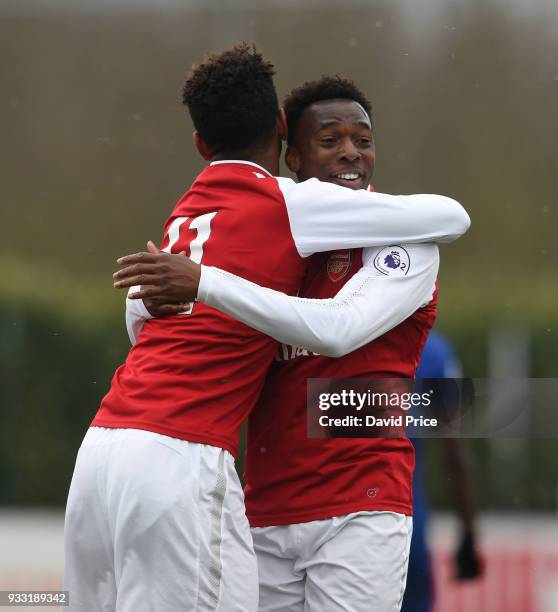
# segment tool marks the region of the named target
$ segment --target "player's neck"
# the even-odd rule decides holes
[[[245,150],[231,151],[214,155],[211,161],[238,160],[251,162],[260,166],[274,176],[279,175],[279,161],[280,151],[277,151],[276,147],[269,147],[265,150],[251,151]]]

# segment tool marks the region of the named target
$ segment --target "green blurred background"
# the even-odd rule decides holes
[[[147,239],[160,240],[163,221],[204,164],[194,153],[189,119],[179,103],[180,86],[191,65],[205,54],[243,39],[253,40],[276,65],[280,95],[307,79],[338,73],[355,79],[372,100],[376,125],[377,161],[375,184],[380,192],[439,192],[460,199],[472,215],[473,226],[466,238],[442,249],[439,327],[455,342],[467,376],[486,377],[501,371],[494,342],[504,331],[523,366],[508,373],[553,378],[558,370],[557,210],[558,56],[558,4],[553,1],[456,0],[340,2],[317,1],[195,2],[4,0],[0,6],[2,109],[0,261],[0,505],[63,506],[80,440],[128,347],[123,317],[123,295],[111,289],[116,256],[142,249]],[[555,440],[481,442],[472,445],[480,508],[506,510],[555,510],[557,501],[558,448]],[[448,502],[439,456],[433,451],[427,463],[435,502],[441,508]]]

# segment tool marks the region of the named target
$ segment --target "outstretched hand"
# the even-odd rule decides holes
[[[127,288],[137,285],[142,285],[140,290],[127,296],[131,299],[143,299],[149,311],[148,303],[157,308],[163,308],[163,313],[156,316],[161,316],[185,311],[184,304],[192,301],[196,298],[201,274],[201,266],[182,254],[169,254],[158,249],[150,240],[147,244],[148,251],[129,255],[117,259],[117,263],[126,266],[113,274],[114,287],[118,289]]]
[[[472,531],[465,531],[462,537],[454,558],[455,564],[455,575],[456,579],[461,581],[466,580],[472,580],[480,577],[483,572],[483,566],[481,558],[476,547],[475,538]]]

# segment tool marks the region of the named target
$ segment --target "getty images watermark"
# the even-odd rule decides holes
[[[309,379],[307,387],[307,432],[309,437],[317,438],[432,437],[558,437],[558,379],[358,379]]]
[[[327,414],[320,415],[318,419],[320,427],[339,426],[351,426],[360,427],[364,425],[372,427],[378,426],[382,427],[391,426],[400,427],[404,424],[408,426],[434,427],[438,426],[438,419],[433,417],[426,418],[421,414],[417,415],[408,413],[413,408],[431,408],[434,391],[422,392],[372,391],[360,392],[353,389],[344,389],[339,392],[320,392],[318,399],[318,406],[321,411],[329,411],[332,407],[337,408],[342,407],[354,409],[357,414],[347,414],[343,416],[331,416]],[[366,414],[366,412],[374,412],[377,414]],[[357,415],[362,412],[362,416]]]

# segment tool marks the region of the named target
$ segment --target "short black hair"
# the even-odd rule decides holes
[[[287,119],[288,129],[288,143],[291,144],[298,125],[306,108],[317,102],[334,99],[345,99],[352,100],[360,104],[369,116],[372,125],[373,125],[371,104],[364,94],[355,84],[352,80],[337,75],[333,77],[325,76],[315,81],[309,81],[291,91],[284,99],[284,107]]]
[[[279,107],[277,93],[273,82],[274,66],[257,51],[254,45],[243,42],[223,52],[209,55],[202,63],[193,67],[184,84],[182,95],[183,104],[188,108],[195,128],[214,154],[260,147],[269,144],[276,126]]]

